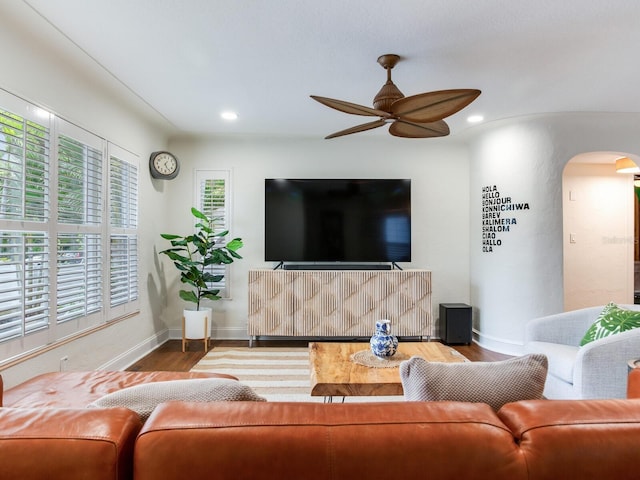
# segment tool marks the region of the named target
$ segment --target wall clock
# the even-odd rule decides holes
[[[150,173],[153,178],[163,179],[168,180],[173,179],[178,175],[180,167],[177,157],[172,153],[165,151],[157,151],[150,154],[149,165]]]

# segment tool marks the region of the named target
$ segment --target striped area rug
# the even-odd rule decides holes
[[[208,352],[190,371],[197,372],[208,372],[225,373],[235,376],[243,383],[253,388],[256,393],[264,397],[269,401],[296,401],[323,402],[323,397],[310,397],[310,377],[308,348],[256,347],[252,348],[240,347],[216,347]]]
[[[253,388],[256,393],[271,401],[323,402],[324,398],[310,396],[310,377],[308,348],[270,347],[214,347],[190,370],[194,372],[213,372],[230,374],[236,377],[243,383]],[[371,396],[369,397],[345,397],[344,403],[363,402],[403,401],[403,396]],[[342,396],[333,401],[343,401]]]

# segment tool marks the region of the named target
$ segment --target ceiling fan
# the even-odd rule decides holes
[[[330,134],[324,138],[329,139],[377,128],[390,123],[389,133],[397,137],[424,138],[445,136],[450,133],[449,127],[443,119],[457,112],[467,106],[481,94],[480,90],[472,89],[458,89],[434,91],[405,97],[391,80],[391,71],[400,58],[397,54],[387,54],[379,57],[377,61],[387,72],[387,81],[373,99],[373,108],[335,99],[311,95],[313,99],[327,106],[346,113],[365,116],[379,117],[379,119]]]

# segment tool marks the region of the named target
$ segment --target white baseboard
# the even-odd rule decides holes
[[[98,370],[124,370],[160,346],[170,339],[170,331],[166,329],[148,338],[99,367]]]
[[[475,329],[473,329],[473,341],[483,348],[499,353],[514,356],[519,356],[523,354],[523,344],[509,340],[495,337],[489,335],[483,334]]]
[[[166,329],[148,338],[99,367],[98,370],[124,370],[169,340],[180,340],[182,337],[182,331],[179,327],[175,329]],[[473,341],[482,347],[492,351],[515,356],[522,355],[523,349],[522,344],[503,339],[498,338],[483,334],[474,329],[473,332]],[[212,339],[229,340],[248,340],[249,336],[245,328],[219,328],[214,330]]]

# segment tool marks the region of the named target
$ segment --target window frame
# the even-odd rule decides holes
[[[225,182],[224,193],[224,222],[215,228],[216,232],[227,230],[231,233],[224,239],[228,241],[232,238],[232,208],[231,195],[232,171],[224,169],[196,169],[194,172],[194,192],[196,208],[211,217],[210,213],[203,203],[203,193],[202,182],[209,180],[217,181],[221,180]],[[218,273],[224,275],[223,281],[213,284],[214,288],[220,288],[219,296],[224,300],[232,300],[232,282],[230,276],[230,265],[222,265],[212,268],[212,273]]]
[[[137,218],[140,205],[139,199],[140,183],[140,161],[137,155],[97,135],[5,90],[0,89],[0,109],[27,121],[34,122],[48,129],[48,152],[46,156],[48,183],[44,189],[43,197],[48,199],[48,209],[41,220],[0,218],[0,231],[15,232],[22,234],[32,232],[45,235],[48,246],[42,255],[44,265],[48,268],[47,315],[43,326],[32,332],[24,331],[28,320],[23,314],[20,334],[0,340],[0,366],[46,349],[104,326],[111,322],[139,312],[139,290],[140,236]],[[95,240],[90,244],[95,258],[100,255],[99,264],[93,261],[101,271],[92,270],[94,280],[100,279],[99,295],[101,303],[95,311],[87,313],[87,309],[58,322],[58,285],[59,261],[63,267],[65,262],[60,253],[59,236],[71,239],[75,236],[80,237],[93,234]],[[86,163],[87,175],[77,179],[83,195],[80,209],[86,209],[86,214],[81,221],[61,222],[59,216],[59,151],[61,136],[69,138],[101,153],[99,181],[99,187],[95,168],[91,174],[91,163]],[[135,173],[135,194],[134,198],[136,223],[123,229],[111,227],[110,217],[111,160],[112,155],[131,165]],[[135,249],[131,250],[134,262],[129,262],[129,275],[134,277],[136,289],[135,298],[130,298],[122,304],[111,308],[110,302],[111,238],[115,235],[127,235],[135,240]],[[86,305],[97,300],[95,289],[89,297],[78,297]],[[23,297],[29,295],[27,280],[22,278],[20,287]],[[91,216],[92,208],[87,208],[88,204],[100,209],[99,216]],[[87,259],[90,248],[86,246],[78,249]],[[28,187],[24,186],[20,193],[24,199],[28,194]],[[88,159],[93,158],[82,153],[77,158],[82,165],[82,158]],[[27,257],[23,249],[20,254],[24,265]],[[25,170],[26,157],[19,159]],[[101,195],[98,200],[93,195]]]
[[[109,233],[107,237],[108,247],[105,253],[109,251],[110,265],[113,257],[112,240],[117,237],[130,239],[135,238],[135,249],[136,253],[133,258],[136,272],[135,279],[128,278],[128,282],[135,282],[136,293],[134,297],[130,297],[127,301],[116,304],[112,304],[111,293],[113,287],[110,276],[113,268],[108,268],[105,274],[109,277],[106,285],[110,286],[105,293],[105,305],[109,311],[106,321],[111,321],[139,310],[139,263],[140,259],[139,240],[139,211],[140,171],[138,157],[125,149],[109,143],[108,161],[109,177],[107,219]],[[126,225],[114,226],[112,222],[112,186],[113,182],[112,159],[113,157],[135,169],[135,195],[136,199],[133,206],[133,212],[131,203],[127,204]],[[131,258],[127,256],[127,263],[129,267],[129,275],[131,275]],[[127,251],[131,246],[127,241]]]

